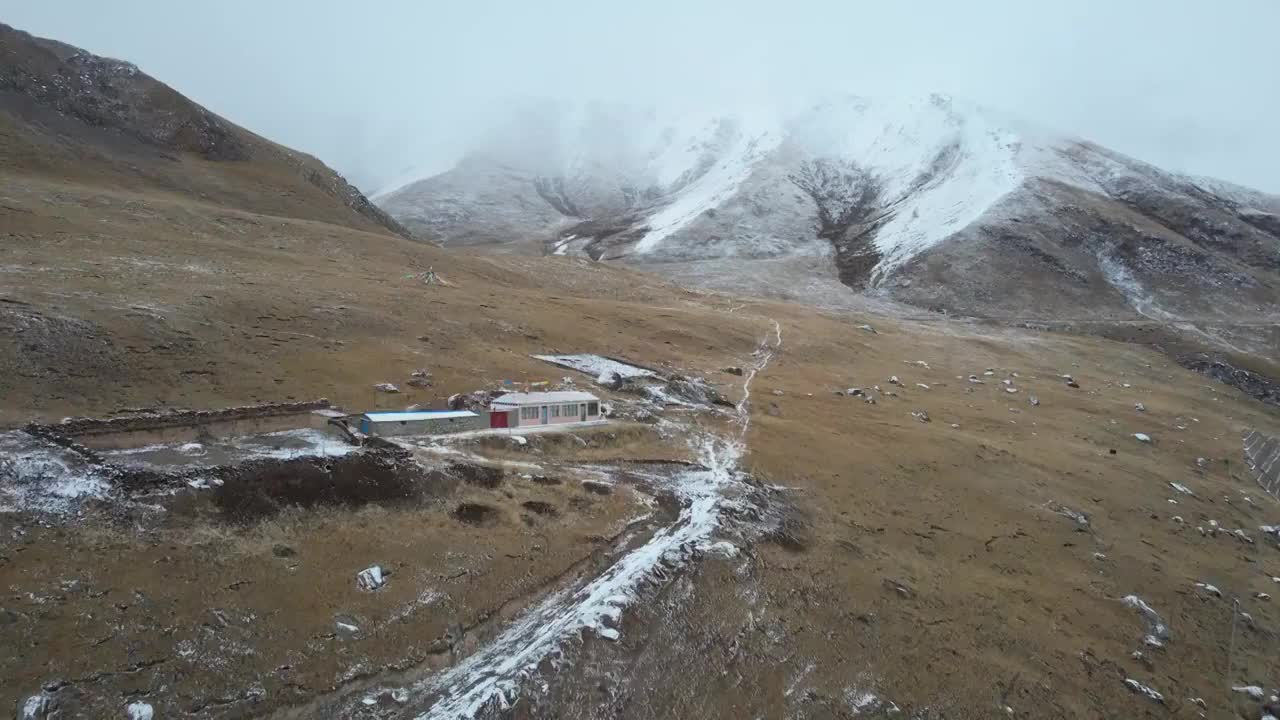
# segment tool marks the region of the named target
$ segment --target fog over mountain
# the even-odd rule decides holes
[[[7,22],[105,54],[126,57],[213,110],[270,138],[316,154],[371,194],[392,185],[408,171],[445,170],[503,121],[511,99],[551,97],[713,112],[746,104],[782,109],[848,92],[863,95],[942,93],[995,107],[1176,171],[1215,176],[1268,191],[1280,192],[1280,137],[1273,130],[1280,107],[1274,72],[1280,61],[1273,28],[1280,26],[1280,5],[1268,0],[1233,0],[1214,4],[1082,1],[1032,4],[1000,0],[976,3],[710,2],[696,4],[662,1],[624,6],[564,0],[540,3],[494,2],[460,5],[378,2],[358,7],[330,0],[260,3],[230,0],[219,13],[197,13],[185,5],[146,0],[117,5],[71,0],[60,3],[22,3],[5,9]]]

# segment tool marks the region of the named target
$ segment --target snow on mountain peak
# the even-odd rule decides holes
[[[771,108],[733,109],[722,112],[667,113],[615,104],[544,102],[502,118],[482,147],[493,173],[475,173],[470,187],[451,181],[432,184],[432,178],[378,198],[431,233],[441,226],[431,216],[473,218],[497,204],[503,208],[502,233],[507,234],[526,217],[535,235],[553,234],[548,251],[650,261],[741,256],[762,257],[810,253],[826,239],[858,258],[858,283],[876,285],[916,256],[983,218],[994,206],[1032,177],[1048,176],[1078,186],[1096,190],[1092,170],[1062,157],[1077,141],[1052,136],[999,113],[959,99],[932,95],[900,98],[838,97],[790,113]],[[502,177],[502,189],[475,186]]]

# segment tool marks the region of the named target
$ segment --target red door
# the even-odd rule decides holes
[[[508,411],[492,411],[490,414],[490,428],[509,428],[509,418]]]

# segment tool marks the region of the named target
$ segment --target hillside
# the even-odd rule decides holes
[[[668,118],[616,107],[576,106],[543,108],[537,122],[522,122],[451,171],[410,184],[377,199],[394,217],[445,244],[518,244],[527,252],[573,254],[629,262],[691,282],[823,304],[838,303],[839,292],[806,293],[815,259],[823,259],[849,291],[886,295],[912,304],[971,316],[1051,321],[1093,318],[1220,323],[1273,321],[1280,313],[1280,198],[1226,184],[1172,174],[1086,141],[1045,132],[991,110],[943,96],[903,100],[837,99],[788,115],[760,111]],[[723,279],[713,272],[701,283],[698,268],[720,262],[743,268]],[[743,260],[768,260],[772,269],[761,279]]]
[[[406,239],[298,174],[293,154],[181,103],[177,126],[154,104],[98,116],[95,107],[5,88],[0,194],[0,510],[0,706],[22,720],[145,718],[692,718],[1257,718],[1276,713],[1280,502],[1261,488],[1243,461],[1242,436],[1280,437],[1277,411],[1133,343],[949,318],[888,300],[853,296],[835,313],[803,303],[684,288],[655,273],[583,257],[581,252],[675,254],[694,227],[728,213],[717,189],[784,177],[782,145],[746,165],[716,161],[720,152],[753,158],[767,146],[727,129],[705,147],[669,140],[660,178],[699,192],[666,218],[667,235],[576,243],[560,233],[609,208],[666,202],[634,181],[595,185],[601,166],[559,183],[483,159],[444,180],[493,190],[466,207],[490,229],[459,229],[458,244],[495,241],[535,220],[556,226],[544,256],[489,254]],[[70,416],[135,417],[326,397],[350,411],[444,407],[455,394],[508,389],[507,380],[588,389],[613,413],[608,424],[574,433],[404,438],[386,448],[327,437],[310,456],[252,456],[245,464],[211,468],[215,437],[107,451],[122,464],[162,455],[178,474],[98,475],[81,452],[47,439]],[[534,356],[591,352],[638,364],[695,397],[639,392]],[[842,287],[822,243],[769,233],[763,251],[734,259],[755,268],[807,261],[827,292]],[[888,280],[950,241],[906,251]],[[966,219],[932,194],[919,215]],[[529,207],[481,212],[511,188]],[[736,268],[725,259],[675,260],[663,266]],[[815,211],[798,189],[787,195],[797,219]],[[755,216],[763,228],[788,216],[767,206]],[[381,587],[358,580],[378,566]]]
[[[406,235],[406,231],[340,176],[315,158],[272,143],[206,110],[129,63],[98,56],[60,42],[38,38],[0,23],[0,173],[65,180],[139,191],[162,191],[247,211],[335,223],[356,229],[382,231]]]

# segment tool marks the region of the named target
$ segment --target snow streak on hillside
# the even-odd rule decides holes
[[[664,239],[676,233],[699,216],[715,208],[733,196],[751,173],[755,163],[773,151],[781,140],[779,128],[766,116],[745,117],[735,121],[718,121],[713,124],[716,134],[714,149],[718,151],[713,155],[699,154],[689,151],[702,145],[691,139],[673,158],[664,152],[658,175],[660,186],[670,179],[671,186],[678,188],[670,202],[648,218],[648,232],[636,243],[635,252],[643,254],[653,251]],[[699,174],[696,163],[703,164],[708,162],[712,165]],[[680,175],[674,175],[671,167],[681,168]]]
[[[936,96],[923,99],[872,101],[854,98],[820,105],[801,117],[791,130],[791,136],[811,157],[831,159],[864,172],[878,188],[880,216],[887,220],[876,233],[874,243],[882,258],[872,275],[883,276],[908,259],[979,219],[989,208],[1019,185],[1023,177],[1017,161],[1019,137],[997,124],[978,107],[960,107],[952,100]]]

